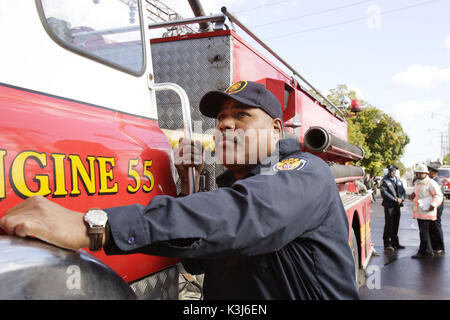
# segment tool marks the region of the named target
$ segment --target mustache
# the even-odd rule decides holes
[[[215,138],[215,142],[216,144],[222,142],[230,142],[234,143],[238,145],[242,145],[244,143],[243,139],[244,138],[240,136],[231,131],[227,131],[223,132],[218,131],[217,133],[216,131],[214,138]]]

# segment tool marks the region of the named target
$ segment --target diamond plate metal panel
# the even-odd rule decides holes
[[[204,117],[199,110],[199,103],[202,96],[207,92],[213,90],[225,90],[232,82],[232,36],[219,36],[207,38],[180,40],[151,44],[155,83],[170,82],[176,83],[185,89],[190,100],[193,125],[194,132],[202,133],[209,129],[214,128],[216,123],[214,119]],[[158,120],[161,128],[174,130],[183,128],[182,113],[178,96],[172,92],[157,92]],[[223,166],[208,163],[205,167],[205,190],[216,189],[215,177],[223,171]],[[177,186],[179,191],[179,182]]]
[[[151,45],[154,71],[155,82],[173,82],[178,84],[185,89],[189,97],[191,103],[192,117],[193,121],[198,120],[210,120],[201,115],[198,109],[198,105],[201,98],[205,93],[211,90],[224,90],[230,85],[231,79],[231,36],[220,36],[220,37],[180,40],[168,42],[156,43]],[[170,92],[157,92],[158,114],[161,121],[160,125],[164,128],[171,129],[177,129],[182,127],[174,127],[165,123],[170,118],[175,114],[181,115],[178,98],[174,93]],[[213,121],[209,122],[209,126],[214,126]]]
[[[130,285],[135,293],[139,300],[178,300],[179,276],[178,268],[175,264],[175,266],[165,269],[159,272],[148,277],[134,282]]]

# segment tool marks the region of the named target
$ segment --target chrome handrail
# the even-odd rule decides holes
[[[195,24],[203,22],[224,22],[226,17],[222,14],[214,14],[216,15],[204,16],[196,17],[181,19],[162,22],[152,23],[148,24],[148,28],[151,29],[163,28],[176,26],[180,25],[191,24]]]
[[[159,91],[167,91],[169,90],[175,92],[180,98],[181,103],[183,120],[184,132],[185,137],[192,140],[192,138],[191,113],[190,104],[188,96],[186,92],[182,87],[177,84],[173,83],[155,83],[152,81],[148,81],[148,87],[156,92]],[[188,173],[188,178],[189,194],[195,193],[195,183],[196,179],[195,174],[195,169],[192,167],[190,167]]]

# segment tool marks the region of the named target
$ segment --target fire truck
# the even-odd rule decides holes
[[[450,198],[450,166],[446,165],[442,165],[444,166],[439,167],[439,171],[438,176],[443,186],[443,192],[445,197]]]
[[[213,157],[215,151],[211,133],[216,121],[203,117],[198,110],[198,103],[203,94],[211,90],[223,90],[235,81],[243,79],[261,82],[278,97],[283,109],[283,120],[286,133],[299,139],[302,150],[316,154],[330,165],[348,217],[349,239],[355,261],[355,277],[362,279],[373,249],[370,236],[370,197],[358,192],[356,181],[363,178],[363,168],[353,164],[364,157],[363,149],[348,143],[346,114],[326,98],[293,68],[224,8],[220,14],[205,16],[198,2],[190,1],[196,5],[194,18],[158,22],[150,21],[147,16],[152,1],[124,0],[107,1],[97,0],[0,0],[0,9],[0,110],[0,216],[26,198],[41,195],[67,208],[83,212],[92,207],[104,208],[138,203],[145,205],[156,195],[176,196],[178,187],[172,151],[181,135],[200,140]],[[111,256],[85,249],[74,252],[54,247],[35,239],[21,239],[2,234],[0,240],[0,299],[178,299],[179,264],[177,259],[139,254]],[[200,178],[202,192],[217,188],[214,179],[223,169],[209,160]],[[200,31],[151,39],[150,32],[156,28],[174,29],[199,23]],[[272,56],[267,58],[236,32],[236,26]],[[352,101],[353,111],[360,111],[358,101]]]

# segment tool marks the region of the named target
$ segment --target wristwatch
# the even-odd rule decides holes
[[[87,233],[90,239],[90,244],[89,249],[92,251],[99,251],[102,247],[103,239],[105,232],[105,228],[108,218],[106,212],[100,209],[96,208],[92,208],[87,211],[84,217],[84,221],[86,222],[87,226]]]

